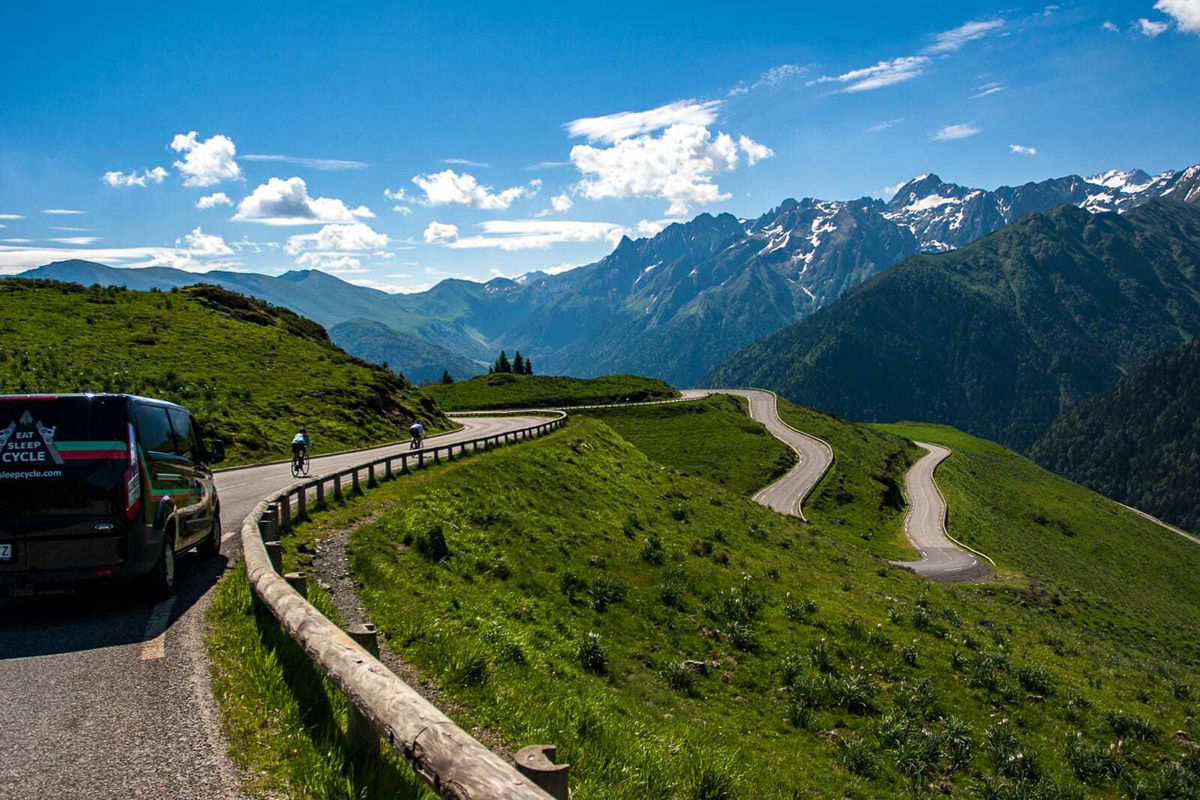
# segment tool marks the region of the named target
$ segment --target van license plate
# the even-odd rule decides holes
[[[13,545],[10,543],[0,543],[0,563],[9,562],[13,560]]]

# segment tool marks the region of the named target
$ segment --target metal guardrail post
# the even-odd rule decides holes
[[[263,542],[266,549],[271,565],[276,573],[281,573],[282,569],[282,546],[280,541],[272,540]]]
[[[299,594],[307,599],[307,580],[304,573],[296,572],[292,572],[284,575],[285,581]]]

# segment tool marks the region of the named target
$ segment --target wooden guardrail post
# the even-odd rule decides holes
[[[355,467],[351,469],[352,481],[352,494],[358,495],[362,493],[359,476],[359,468]]]
[[[297,493],[297,520],[305,520],[307,516],[307,496],[308,486],[302,486]]]
[[[322,478],[317,480],[316,485],[316,504],[318,508],[323,508],[326,504],[325,499],[324,478]]]
[[[303,597],[307,598],[307,580],[304,573],[296,572],[292,572],[284,575],[285,581],[299,594]]]
[[[291,494],[285,494],[280,498],[279,503],[280,519],[279,524],[281,532],[285,532],[290,531],[292,526],[291,501]]]
[[[282,573],[282,544],[277,540],[264,541],[264,546],[266,549],[271,565],[276,573]]]
[[[408,464],[408,454],[401,455],[401,474],[409,474],[410,470]]]
[[[377,749],[380,737],[368,718],[359,710],[352,700],[348,699],[347,710],[347,748],[355,756],[365,755]],[[346,630],[347,635],[375,658],[379,657],[378,639],[376,626],[370,622],[350,626]]]
[[[337,473],[333,476],[334,486],[334,500],[339,503],[343,501],[343,497],[341,481],[342,476],[341,473]]]
[[[569,764],[555,764],[556,747],[552,745],[533,745],[521,749],[515,756],[514,761],[518,771],[527,777],[557,800],[568,800]]]
[[[436,446],[433,450],[433,455],[435,464],[440,464],[440,454],[439,450]]]
[[[388,456],[385,460],[385,480],[391,481],[394,477],[393,470],[393,457]]]
[[[425,454],[424,450],[417,450],[418,464],[418,469],[423,469],[424,467]]]
[[[368,488],[374,488],[378,485],[376,480],[375,469],[375,462],[368,464],[368,477],[367,484]]]

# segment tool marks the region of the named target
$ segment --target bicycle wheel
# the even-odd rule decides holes
[[[302,477],[302,460],[298,455],[292,459],[291,466],[291,473],[294,478]]]

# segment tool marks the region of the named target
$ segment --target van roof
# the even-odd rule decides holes
[[[152,404],[176,408],[186,411],[184,407],[178,404],[159,399],[123,393],[29,393],[25,394],[12,394],[0,395],[0,402],[7,401],[50,400],[69,398],[113,397],[129,399]]]

